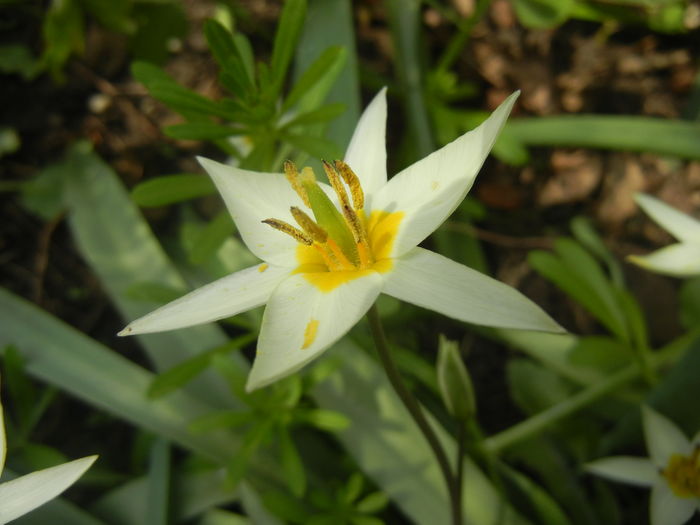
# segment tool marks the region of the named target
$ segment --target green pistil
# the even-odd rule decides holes
[[[301,177],[301,183],[309,198],[310,206],[313,212],[316,222],[327,232],[329,237],[334,240],[345,255],[353,264],[359,265],[359,256],[353,235],[346,222],[343,216],[321,188],[317,184],[312,172],[304,170]]]

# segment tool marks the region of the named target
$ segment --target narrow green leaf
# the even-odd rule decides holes
[[[286,133],[281,135],[281,138],[289,143],[293,146],[309,154],[311,157],[319,159],[340,159],[342,154],[336,144],[327,139],[308,135],[301,135]]]
[[[131,196],[136,204],[143,207],[157,207],[184,201],[215,193],[216,189],[210,178],[204,175],[190,174],[179,174],[175,175],[165,175],[142,182],[133,188]]]
[[[236,49],[244,67],[247,76],[250,80],[252,87],[256,90],[255,68],[254,55],[252,47],[249,40],[244,34],[236,33],[233,38]]]
[[[238,55],[233,39],[233,36],[226,27],[214,19],[209,19],[204,22],[203,31],[209,47],[216,61],[223,67],[233,57]]]
[[[457,421],[466,422],[474,418],[476,413],[476,401],[472,383],[456,342],[450,341],[441,335],[439,340],[437,366],[437,373],[438,383],[443,401],[448,411]]]
[[[131,66],[131,73],[134,78],[148,88],[155,84],[165,84],[169,83],[176,86],[178,84],[161,68],[148,62],[140,61],[134,61]]]
[[[290,109],[310,90],[321,81],[322,77],[329,71],[341,67],[347,57],[347,53],[345,49],[339,46],[332,46],[325,49],[318,57],[300,76],[290,91],[283,104],[281,111],[285,112]]]
[[[199,418],[192,422],[189,427],[192,432],[199,433],[203,433],[221,429],[233,428],[249,424],[258,417],[254,412],[250,411],[242,412],[222,411],[220,412],[213,412]]]
[[[256,334],[248,334],[236,338],[224,344],[205,351],[183,362],[178,364],[157,376],[151,384],[148,390],[148,396],[152,399],[156,399],[172,392],[180,388],[206,369],[210,364],[212,359],[218,355],[224,355],[241,347],[256,339]]]
[[[136,282],[129,286],[125,292],[125,296],[133,300],[147,302],[157,305],[162,305],[178,298],[185,294],[185,290],[176,288],[155,282]]]
[[[297,449],[287,428],[283,427],[278,432],[282,461],[282,466],[287,485],[295,496],[301,498],[304,494],[306,490],[306,477],[302,461]]]
[[[696,147],[700,140],[700,123],[694,122],[647,117],[620,116],[571,115],[567,116],[528,118],[517,118],[509,120],[504,129],[510,132],[526,146],[561,146],[582,147],[654,153],[691,159],[700,159],[700,148]]]
[[[331,120],[342,114],[345,110],[345,104],[328,104],[317,109],[305,112],[298,115],[284,125],[281,129],[286,129],[298,126],[323,123]]]
[[[199,122],[190,122],[168,126],[164,130],[165,135],[175,139],[192,140],[211,140],[220,139],[243,134],[244,130],[228,126],[205,121]]]
[[[165,525],[169,524],[170,488],[170,447],[168,441],[162,438],[157,438],[151,446],[149,462],[149,477],[148,498],[149,504],[146,517],[147,523],[154,525]]]
[[[383,492],[375,492],[366,496],[359,501],[355,507],[356,510],[363,513],[372,514],[380,511],[388,505],[388,498]]]
[[[283,8],[275,38],[270,64],[272,75],[272,98],[276,98],[282,86],[290,62],[297,44],[306,13],[306,0],[287,0]]]
[[[516,14],[521,23],[527,27],[534,28],[551,28],[562,23],[568,18],[573,6],[573,0],[515,0],[513,2]]]
[[[172,82],[164,82],[156,81],[147,86],[152,96],[165,104],[174,110],[186,116],[192,114],[204,116],[216,116],[228,119],[235,120],[235,115],[223,108],[220,104],[197,93]]]
[[[349,419],[342,413],[330,410],[318,409],[309,409],[302,411],[297,411],[295,416],[298,421],[306,423],[325,431],[334,432],[346,429],[350,423]]]
[[[189,261],[194,265],[198,265],[208,260],[235,231],[235,227],[232,219],[227,209],[223,209],[202,229],[197,240],[192,247],[189,253]]]

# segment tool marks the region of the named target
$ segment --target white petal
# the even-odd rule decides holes
[[[679,454],[689,456],[692,451],[691,443],[678,427],[668,419],[644,404],[642,410],[642,419],[647,448],[650,457],[655,466],[659,468],[667,468],[670,457],[675,454]]]
[[[519,93],[514,93],[496,109],[492,115],[478,127],[402,171],[393,178],[373,196],[371,209],[391,212],[400,211],[405,213],[393,249],[393,256],[399,256],[418,244],[437,228],[455,209],[464,199],[506,120]]]
[[[417,247],[394,262],[395,266],[389,274],[383,292],[415,305],[427,308],[459,320],[480,325],[555,332],[565,331],[538,306],[515,289],[476,271],[433,252]]]
[[[629,260],[648,270],[668,275],[680,277],[686,277],[696,275],[700,275],[700,243],[678,243],[660,249],[646,256],[630,256]]]
[[[651,525],[681,525],[688,521],[696,509],[695,498],[680,498],[675,496],[665,480],[661,478],[652,489],[650,503],[650,521]]]
[[[293,218],[289,210],[291,206],[304,207],[302,202],[283,174],[263,173],[244,170],[199,157],[199,162],[211,177],[223,199],[247,247],[258,257],[270,263],[292,267],[295,263],[295,254],[297,243],[292,237],[274,229],[261,221],[271,218],[278,219],[294,224]]]
[[[348,281],[329,291],[322,291],[310,283],[304,275],[297,274],[282,282],[272,295],[265,310],[255,360],[246,386],[249,391],[269,384],[298,370],[322,352],[346,333],[372,305],[381,290],[383,277],[375,272],[369,272],[364,276]]]
[[[263,263],[224,277],[197,289],[132,322],[117,335],[122,336],[165,331],[214,321],[240,313],[261,305],[265,303],[274,289],[292,270]]]
[[[4,524],[21,516],[31,511],[62,493],[67,488],[75,482],[94,462],[97,456],[91,456],[29,474],[19,478],[0,484],[0,524]]]
[[[387,115],[386,88],[383,88],[374,98],[364,111],[355,129],[344,159],[357,175],[368,198],[386,183],[387,179],[386,164],[386,125]]]
[[[637,203],[651,218],[675,237],[680,240],[700,243],[700,222],[688,215],[674,208],[655,198],[645,194],[638,194],[634,196]]]
[[[623,456],[605,458],[588,463],[585,467],[586,471],[606,478],[615,481],[642,486],[653,486],[659,477],[659,472],[649,459]]]

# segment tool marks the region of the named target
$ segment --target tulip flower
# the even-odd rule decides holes
[[[695,511],[700,509],[700,433],[691,441],[669,420],[652,409],[645,406],[642,410],[644,432],[649,458],[642,458],[622,456],[600,459],[588,464],[586,468],[589,472],[612,480],[651,488],[650,511],[650,525],[681,525],[690,519]]]
[[[545,312],[514,289],[487,276],[426,249],[417,246],[449,217],[465,197],[518,96],[512,94],[483,124],[387,180],[385,136],[386,122],[386,97],[382,89],[361,116],[343,161],[323,163],[330,185],[318,181],[310,167],[300,171],[290,162],[285,163],[284,174],[260,173],[199,159],[219,190],[245,244],[263,262],[213,282],[129,324],[119,335],[127,335],[168,330],[226,318],[266,303],[255,359],[247,384],[248,391],[263,386],[295,372],[322,353],[355,325],[382,293],[466,322],[491,326],[559,332],[563,330]]]
[[[0,525],[7,523],[24,515],[59,495],[79,478],[94,462],[97,456],[90,456],[29,474],[0,484]],[[3,471],[6,455],[6,443],[2,407],[0,403],[0,475]]]
[[[653,197],[643,194],[637,194],[634,199],[644,211],[657,223],[680,241],[676,243],[658,250],[646,256],[630,256],[629,260],[646,269],[668,275],[679,277],[688,277],[700,274],[700,222]]]

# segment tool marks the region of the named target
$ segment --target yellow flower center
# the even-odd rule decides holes
[[[663,477],[666,479],[674,494],[681,498],[700,498],[700,446],[696,448],[690,457],[679,454],[672,455],[667,466],[662,472]]]
[[[364,194],[359,179],[346,163],[338,160],[332,164],[324,162],[324,169],[338,200],[338,207],[332,202],[318,184],[311,168],[304,168],[300,174],[292,162],[284,162],[285,174],[293,188],[313,213],[314,220],[297,206],[289,208],[299,227],[274,218],[263,220],[266,224],[293,237],[299,244],[296,252],[298,264],[295,273],[301,273],[310,282],[323,291],[329,291],[344,283],[372,272],[385,273],[392,268],[391,250],[404,212],[373,211],[367,218],[364,209]]]

